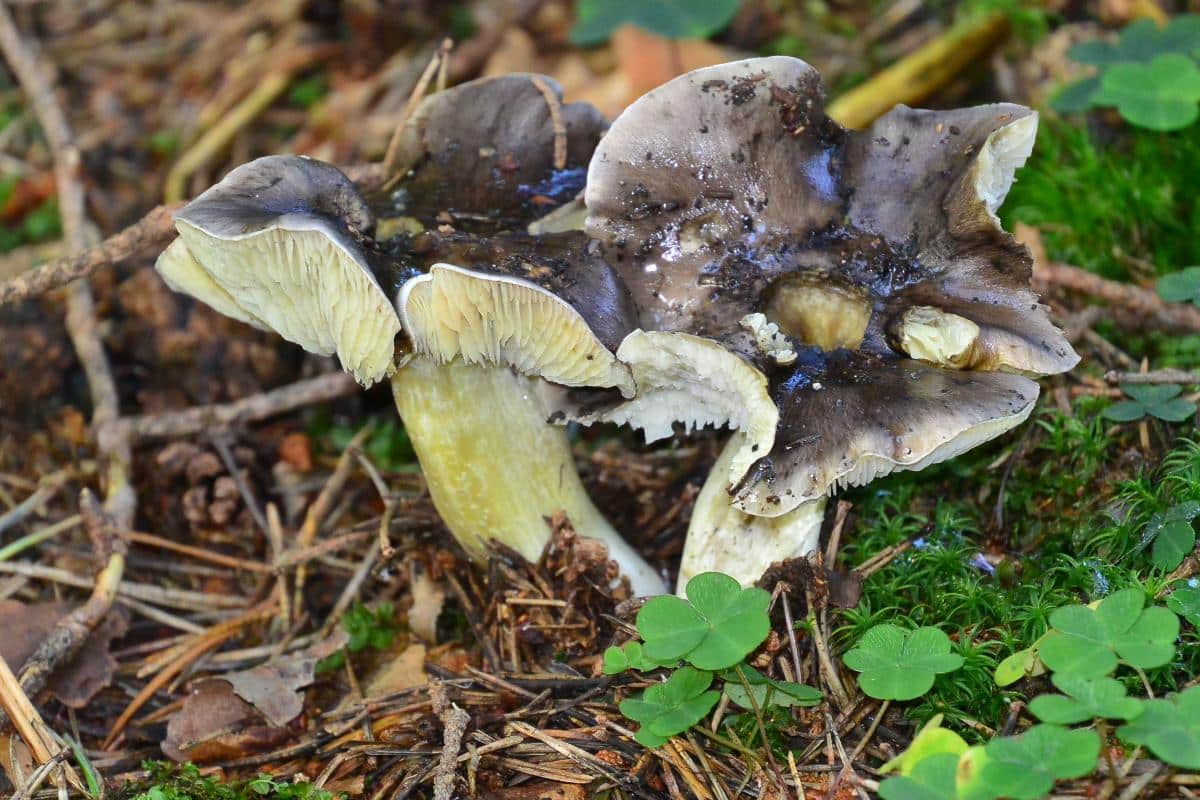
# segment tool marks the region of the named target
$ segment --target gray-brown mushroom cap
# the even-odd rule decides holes
[[[550,77],[528,74],[511,74],[475,80],[432,95],[422,102],[400,135],[397,168],[406,173],[400,195],[399,210],[428,224],[446,213],[454,224],[464,226],[523,227],[526,222],[572,199],[583,186],[586,166],[608,122],[588,103],[561,103],[562,89]]]
[[[1030,290],[1031,262],[1028,251],[1000,226],[996,212],[1032,146],[1038,116],[1027,108],[1005,104],[942,112],[896,108],[864,132],[849,132],[825,116],[819,76],[796,58],[752,59],[695,71],[646,94],[613,123],[590,164],[586,194],[588,231],[604,244],[606,257],[630,287],[645,330],[701,336],[737,353],[765,374],[779,418],[772,444],[746,473],[730,475],[735,506],[752,515],[777,516],[845,484],[862,483],[896,469],[918,469],[976,446],[1026,419],[1038,394],[1036,383],[1016,373],[1045,374],[1069,370],[1079,359]]]
[[[1026,249],[1000,228],[995,212],[1032,145],[1037,116],[1027,108],[1003,104],[944,112],[918,111],[899,106],[864,132],[847,131],[825,116],[819,76],[808,64],[788,57],[748,59],[689,73],[643,96],[614,122],[590,163],[587,189],[588,231],[606,244],[606,254],[635,294],[645,328],[686,331],[722,339],[748,314],[762,311],[787,283],[806,280],[857,293],[867,345],[887,349],[886,334],[911,305],[930,305],[973,321],[980,329],[973,366],[1043,373],[1067,370],[1079,359],[1029,290],[1032,263]]]
[[[882,359],[841,350],[832,353],[802,352],[793,372],[773,387],[772,396],[781,412],[773,449],[751,468],[734,492],[734,505],[746,513],[772,517],[791,511],[803,502],[823,497],[835,489],[865,484],[896,470],[917,470],[959,455],[1023,422],[1032,410],[1039,393],[1037,382],[1013,373],[949,370],[913,360]]]
[[[391,372],[395,338],[401,327],[395,310],[368,263],[363,238],[373,227],[372,215],[351,181],[329,164],[300,156],[268,156],[238,167],[174,216],[180,237],[161,254],[156,267],[170,287],[198,298],[226,315],[275,332],[311,352],[338,356],[345,369],[367,386]]]

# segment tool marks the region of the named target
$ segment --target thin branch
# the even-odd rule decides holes
[[[199,406],[177,411],[123,418],[113,421],[109,427],[132,439],[167,438],[186,436],[264,419],[309,405],[351,394],[359,388],[352,377],[348,373],[336,372],[300,381],[269,391],[257,394],[228,403]]]
[[[1193,372],[1171,368],[1165,368],[1143,372],[1121,372],[1113,370],[1106,373],[1104,378],[1107,383],[1115,385],[1123,383],[1136,384],[1164,384],[1195,385],[1200,384],[1200,372]]]
[[[386,179],[391,177],[397,162],[402,134],[438,70],[438,66],[448,58],[453,44],[452,39],[446,38],[440,44],[423,71],[414,87],[402,112],[400,120],[395,128],[387,146],[382,164],[382,171]]]
[[[126,262],[150,258],[157,255],[176,235],[171,216],[182,204],[156,206],[140,220],[95,246],[75,255],[44,264],[0,285],[0,305],[17,302],[39,296],[77,279],[83,278],[102,268]]]

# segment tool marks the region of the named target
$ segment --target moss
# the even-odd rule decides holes
[[[1040,228],[1049,256],[1115,279],[1148,278],[1200,263],[1200,239],[1193,233],[1200,224],[1200,204],[1196,200],[1195,183],[1200,173],[1200,125],[1171,135],[1130,129],[1117,141],[1101,142],[1097,135],[1052,119],[1044,121],[1033,156],[1018,175],[1001,214],[1008,228],[1020,221]]]
[[[1141,458],[1135,448],[1136,426],[1114,427],[1099,420],[1104,400],[1080,398],[1069,417],[1053,408],[1042,408],[1029,427],[969,455],[919,473],[900,473],[848,494],[856,515],[838,558],[844,568],[858,564],[887,547],[908,541],[914,544],[864,583],[860,605],[841,613],[834,644],[844,648],[877,622],[938,626],[951,635],[967,664],[962,670],[939,677],[932,691],[907,712],[919,721],[941,712],[951,720],[974,719],[994,728],[1003,724],[1011,703],[1031,687],[1020,685],[998,690],[991,675],[1001,658],[1033,644],[1047,629],[1050,612],[1063,605],[1090,601],[1123,587],[1138,586],[1153,594],[1163,587],[1163,574],[1151,565],[1142,535],[1151,516],[1187,499],[1200,499],[1200,445],[1183,439],[1169,451],[1160,466]],[[1175,689],[1178,676],[1195,674],[1200,652],[1190,631],[1175,665],[1152,672],[1151,680],[1163,690]],[[1160,427],[1158,439],[1169,441],[1170,428]]]

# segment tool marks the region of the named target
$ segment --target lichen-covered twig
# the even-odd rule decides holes
[[[350,394],[359,389],[352,375],[340,371],[303,380],[227,403],[199,406],[176,411],[122,418],[113,421],[109,426],[132,439],[163,438],[186,436],[243,423],[257,421],[315,403],[321,402]]]
[[[1133,315],[1138,321],[1138,325],[1180,332],[1200,332],[1200,308],[1187,304],[1166,302],[1153,291],[1130,284],[1111,280],[1071,265],[1052,262],[1048,257],[1039,231],[1032,226],[1018,222],[1014,229],[1015,237],[1028,247],[1033,255],[1035,288],[1043,289],[1051,286],[1083,293],[1109,303],[1114,309]]]
[[[172,214],[181,204],[157,206],[137,222],[98,244],[75,254],[37,267],[0,285],[0,305],[11,303],[33,298],[87,276],[101,268],[130,261],[155,257],[175,236]]]
[[[1165,368],[1143,372],[1121,372],[1113,370],[1106,373],[1104,377],[1106,382],[1114,385],[1123,383],[1138,384],[1162,384],[1195,385],[1200,384],[1200,372],[1190,371],[1172,368]]]

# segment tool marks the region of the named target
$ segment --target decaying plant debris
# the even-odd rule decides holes
[[[575,61],[565,40],[569,3],[496,3],[468,37],[448,48],[443,3],[407,3],[401,12],[319,2],[146,4],[118,2],[0,7],[0,47],[14,77],[5,98],[25,110],[3,152],[20,166],[20,191],[57,199],[63,236],[31,271],[28,249],[0,258],[0,606],[1,792],[21,784],[23,796],[87,791],[87,764],[115,797],[141,784],[145,759],[189,760],[222,779],[302,775],[319,789],[366,797],[584,798],[602,791],[641,798],[857,797],[877,789],[879,765],[903,751],[918,728],[903,712],[861,695],[840,659],[845,609],[859,606],[864,582],[924,543],[917,535],[867,554],[852,549],[869,511],[841,502],[825,521],[820,553],[774,566],[759,584],[772,594],[770,637],[748,661],[762,673],[819,687],[825,702],[770,721],[696,728],[655,750],[638,745],[616,705],[648,682],[600,670],[604,648],[633,639],[638,602],[602,550],[560,514],[549,520],[550,542],[536,562],[495,544],[474,564],[442,524],[394,422],[388,390],[363,391],[328,359],[308,355],[165,288],[151,264],[175,236],[170,214],[236,165],[265,154],[296,150],[338,164],[364,194],[395,185],[395,168],[416,168],[414,184],[465,165],[445,155],[423,176],[439,137],[439,106],[418,104],[425,92],[499,70],[537,35],[549,40],[540,67],[570,77],[588,71],[567,97],[613,97],[620,77],[626,101],[675,75],[761,46],[750,10],[739,16],[716,54],[677,51],[664,75],[628,75],[630,43],[618,38],[611,65]],[[1117,396],[1120,383],[1197,384],[1192,371],[1148,370],[1102,334],[1110,322],[1126,330],[1200,331],[1197,309],[1048,258],[1037,229],[1022,224],[1015,233],[1032,251],[1034,285],[1088,368],[1043,381],[1043,405],[1073,419],[1072,398]],[[693,506],[722,447],[715,435],[648,447],[629,437],[585,432],[574,445],[574,462],[593,501],[650,565],[677,566]],[[869,44],[898,56],[955,41],[962,51],[885,101],[956,105],[998,96],[1025,102],[1044,90],[1033,77],[1010,74],[1003,92],[977,87],[968,65],[999,44],[1006,25],[989,18],[971,39],[924,13],[897,10],[898,20],[848,17],[866,31],[860,44],[830,37],[810,60],[827,60],[834,85],[861,67]],[[429,229],[407,245],[424,261],[487,260],[487,236],[528,214],[510,190],[462,177],[496,215],[441,207],[439,191],[418,191],[386,224]],[[972,500],[997,510],[980,539],[981,561],[1017,566],[1035,545],[1014,541],[1003,515],[1005,491],[1049,468],[1048,429],[1032,424],[989,452]],[[553,86],[494,81],[490,85],[548,106],[542,165],[508,164],[515,185],[527,167],[580,168],[595,144],[597,120],[558,102]],[[1163,795],[1188,790],[1194,779],[1130,757],[1060,790],[1109,796],[1155,783]],[[1161,427],[1145,421],[1130,428],[1102,476],[1089,475],[1081,497],[1135,474],[1170,446]],[[559,206],[583,186],[569,182],[533,192],[537,203]],[[864,114],[880,99],[847,94],[841,108]],[[302,91],[327,82],[317,113],[304,110]],[[1188,578],[1200,565],[1191,554],[1171,577]],[[956,479],[942,477],[937,489],[958,492]],[[917,503],[932,521],[936,497]]]

